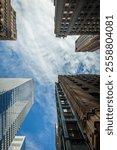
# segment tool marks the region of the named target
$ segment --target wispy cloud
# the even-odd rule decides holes
[[[38,145],[35,141],[35,139],[31,134],[27,133],[21,132],[21,135],[25,135],[26,139],[25,143],[26,141],[25,148],[27,150],[45,150],[40,146],[42,145],[38,143]],[[27,137],[28,137],[28,138],[27,139]]]
[[[23,1],[17,0],[19,1],[14,1],[15,8],[17,11],[17,19],[18,35],[18,39],[16,43],[9,44],[11,45],[10,46],[17,51],[19,51],[22,53],[24,57],[24,61],[29,69],[33,70],[34,73],[36,69],[36,72],[40,69],[43,75],[45,75],[50,80],[54,82],[57,78],[57,74],[60,73],[64,74],[64,72],[63,67],[64,69],[67,64],[69,64],[67,68],[66,72],[75,73],[81,62],[83,62],[85,66],[85,70],[88,69],[88,70],[93,66],[95,67],[96,73],[99,73],[99,53],[75,53],[74,46],[76,37],[68,37],[65,39],[60,39],[55,37],[54,32],[54,6],[52,2],[47,0],[34,0],[32,3],[32,0],[27,0]]]

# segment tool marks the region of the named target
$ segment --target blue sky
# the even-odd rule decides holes
[[[30,77],[34,79],[35,85],[35,102],[29,113],[25,119],[18,133],[18,134],[26,136],[26,150],[55,150],[55,129],[54,131],[56,120],[55,93],[54,84],[57,80],[58,74],[72,74],[91,73],[95,73],[99,74],[100,70],[99,65],[100,58],[99,51],[94,52],[90,53],[75,53],[75,49],[74,47],[77,36],[70,36],[64,39],[60,39],[55,37],[54,32],[54,8],[53,4],[51,0],[15,0],[12,2],[17,14],[17,25],[18,35],[17,41],[6,41],[0,42],[0,77]]]

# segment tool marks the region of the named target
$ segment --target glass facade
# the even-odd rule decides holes
[[[7,150],[13,140],[14,137],[21,125],[26,115],[31,107],[33,103],[34,96],[33,89],[33,80],[31,79],[20,79],[14,78],[16,79],[0,79],[0,150]],[[8,87],[7,85],[8,82]],[[4,87],[3,89],[1,88]]]

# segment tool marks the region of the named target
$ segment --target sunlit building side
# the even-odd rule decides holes
[[[0,150],[7,150],[9,147],[14,138],[22,123],[30,109],[33,104],[34,100],[34,88],[33,81],[32,79],[24,78],[1,78],[0,81]]]
[[[99,75],[93,75],[85,74],[87,75],[69,76],[65,76],[59,75],[58,78],[58,82],[55,87],[56,95],[57,116],[58,119],[56,127],[56,144],[57,150],[79,150],[77,149],[84,150],[100,150],[100,79]]]
[[[17,35],[16,22],[16,13],[12,6],[11,5],[11,0],[0,0],[0,40],[15,40],[17,39]]]

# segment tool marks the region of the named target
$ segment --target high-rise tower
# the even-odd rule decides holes
[[[55,10],[55,31],[56,37],[65,37],[68,35],[92,35],[99,34],[100,32],[100,0],[95,0],[97,1],[91,0],[54,0]]]
[[[11,0],[0,0],[0,40],[16,40],[17,36],[16,23],[16,13],[12,7],[11,4]]]
[[[99,150],[100,148],[100,77],[97,75],[79,75],[77,76],[59,76],[58,79],[58,83],[56,83],[56,97],[57,109],[58,125],[56,129],[56,145],[58,149],[56,150],[62,150],[60,149],[67,150],[78,150],[76,149],[84,150],[88,150],[90,149],[95,150]]]
[[[100,49],[100,36],[98,35],[82,35],[76,40],[75,45],[75,51],[78,52],[87,52],[85,51],[91,52],[95,51],[99,49]]]
[[[34,99],[33,79],[23,78],[1,78],[0,81],[0,150],[8,150],[8,148],[13,140],[23,121],[30,109],[33,103]]]

